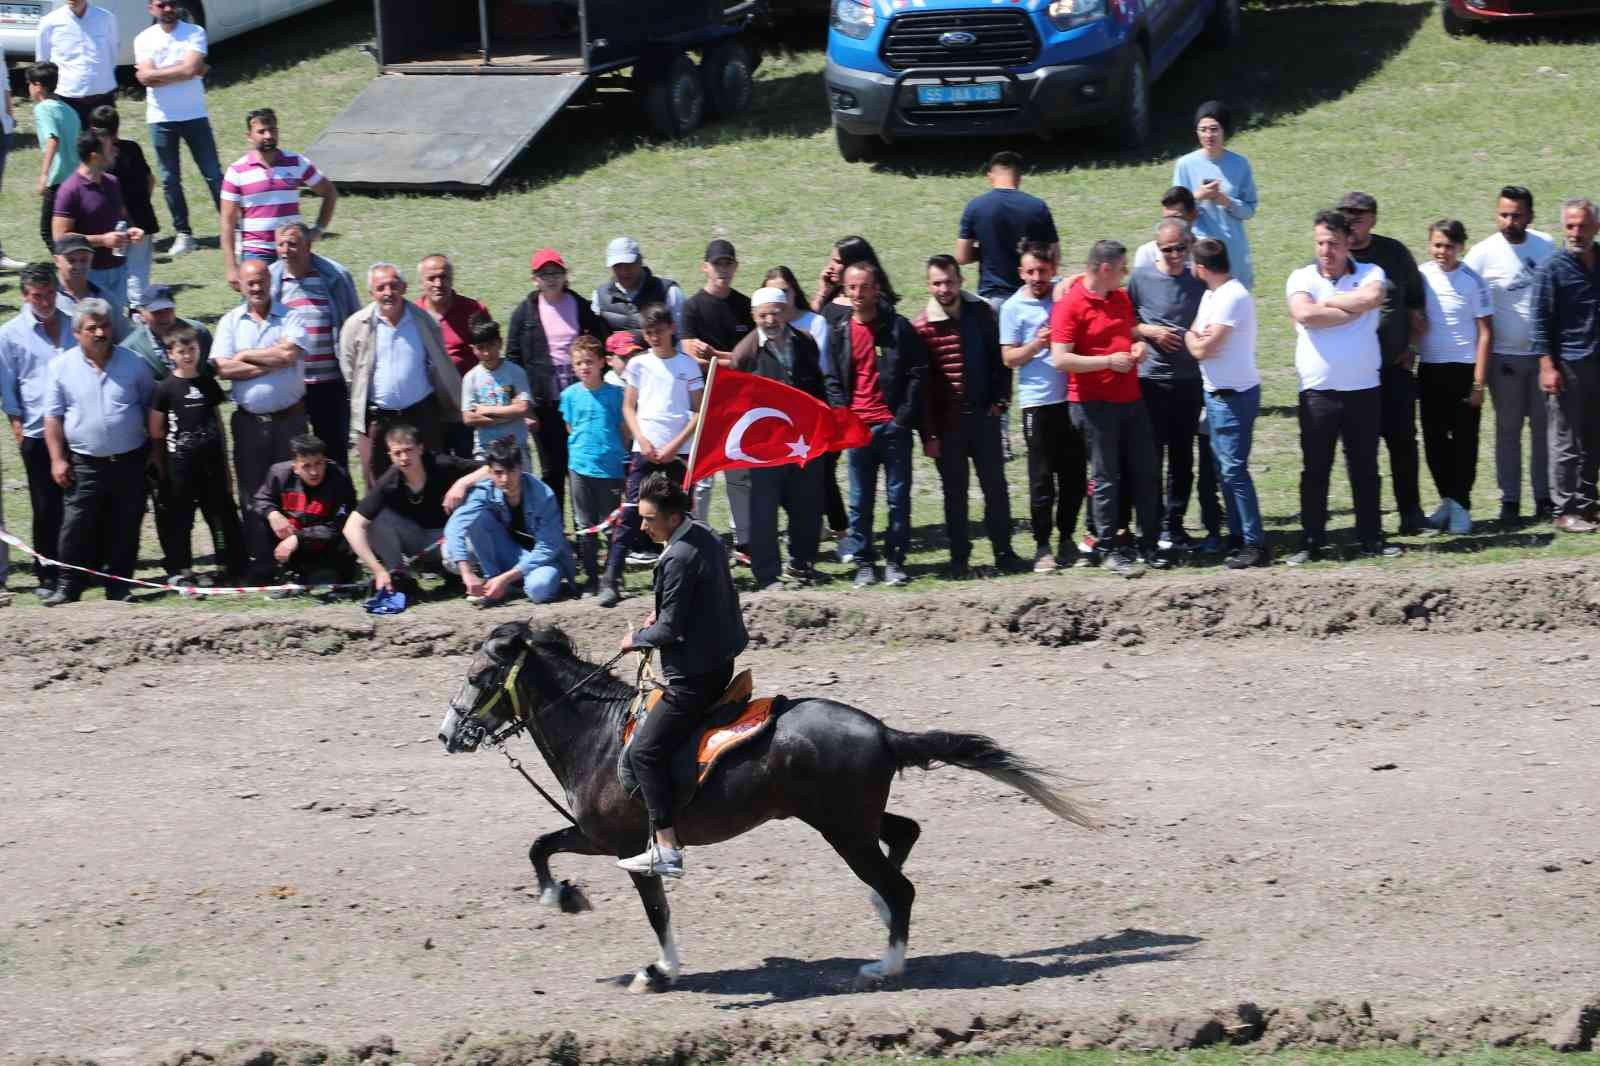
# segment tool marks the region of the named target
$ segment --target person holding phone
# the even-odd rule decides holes
[[[1228,250],[1233,276],[1247,288],[1253,289],[1253,264],[1244,223],[1256,214],[1258,195],[1250,163],[1246,158],[1225,148],[1233,129],[1231,113],[1224,103],[1213,100],[1201,104],[1196,113],[1196,133],[1201,147],[1179,159],[1174,167],[1173,183],[1190,189],[1194,194],[1198,211],[1192,227],[1194,238],[1220,239]]]

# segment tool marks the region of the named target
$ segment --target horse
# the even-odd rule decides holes
[[[892,781],[898,771],[947,764],[975,771],[1018,790],[1063,820],[1094,830],[1099,824],[1077,801],[1046,783],[1053,774],[999,746],[986,735],[940,731],[904,732],[853,706],[815,697],[789,699],[763,734],[726,753],[674,822],[680,840],[687,846],[722,843],[772,819],[798,818],[820,834],[871,892],[872,901],[889,934],[882,958],[861,967],[858,982],[867,987],[904,972],[914,888],[902,869],[921,832],[918,822],[886,810]],[[470,752],[525,730],[564,789],[575,825],[538,836],[529,851],[543,904],[563,905],[570,897],[551,875],[550,856],[560,853],[624,857],[637,851],[650,832],[645,807],[624,791],[617,773],[623,725],[636,688],[579,656],[567,635],[557,627],[509,621],[494,628],[475,654],[461,688],[450,703],[438,733],[446,753]],[[661,877],[630,873],[658,942],[659,957],[633,975],[631,992],[667,992],[679,976],[681,960]]]

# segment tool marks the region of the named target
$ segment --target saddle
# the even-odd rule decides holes
[[[782,708],[782,697],[764,697],[752,700],[753,676],[746,668],[735,675],[723,693],[708,711],[700,733],[684,743],[672,757],[670,771],[675,808],[681,810],[693,800],[699,788],[709,777],[724,755],[758,737],[770,727]],[[637,696],[622,729],[622,747],[618,763],[619,780],[630,796],[637,795],[639,787],[630,758],[630,745],[638,724],[652,711],[663,695],[665,689],[655,688]]]

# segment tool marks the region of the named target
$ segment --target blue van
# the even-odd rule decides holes
[[[832,0],[825,82],[840,152],[848,162],[870,158],[883,143],[914,139],[1048,133],[1081,127],[1109,127],[1122,144],[1135,147],[1147,138],[1150,125],[1149,87],[1193,41],[1203,36],[1215,45],[1227,45],[1239,34],[1240,0]]]

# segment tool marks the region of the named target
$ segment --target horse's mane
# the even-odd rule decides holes
[[[557,682],[565,689],[597,669],[600,664],[589,661],[579,652],[570,636],[558,626],[526,624],[523,638],[528,647],[547,653],[540,659],[551,668]],[[612,670],[604,670],[585,683],[575,695],[597,700],[626,702],[634,693],[634,686],[616,676]],[[615,712],[620,715],[624,708],[618,707]]]

